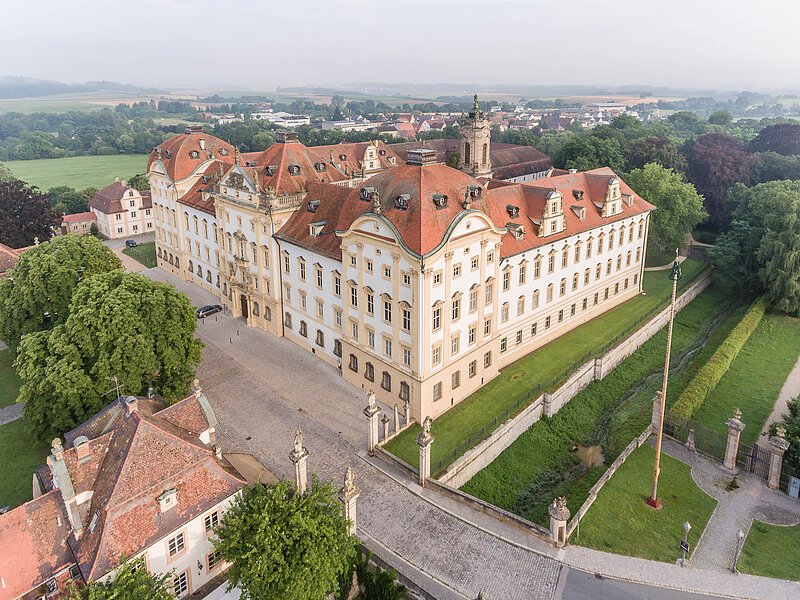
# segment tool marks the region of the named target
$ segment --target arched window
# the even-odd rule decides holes
[[[210,269],[208,272],[207,270],[206,281],[209,283],[213,282],[212,281],[212,275]]]
[[[391,375],[387,371],[383,371],[382,376],[381,387],[386,390],[391,392]]]
[[[286,328],[291,329],[292,329],[292,323],[291,314],[287,311],[286,310],[284,317],[284,324]]]
[[[358,360],[355,354],[350,354],[349,361],[349,367],[352,371],[357,372],[358,372],[359,368],[358,367]]]
[[[175,259],[175,266],[176,268],[180,268],[180,264],[179,257],[176,256]]]
[[[208,239],[208,223],[206,219],[203,219],[203,233],[205,238]]]
[[[374,382],[374,366],[369,362],[366,363],[365,371],[364,375],[367,380]]]
[[[316,345],[324,348],[325,344],[324,339],[324,335],[323,331],[318,329],[316,333]]]
[[[532,299],[532,308],[538,308],[540,299],[540,293],[538,289],[533,292]]]
[[[196,215],[193,218],[194,229],[195,233],[199,233],[198,223],[198,219]]]
[[[518,316],[523,314],[524,312],[525,304],[525,300],[524,296],[520,296],[518,299],[517,306],[517,314]]]
[[[188,263],[188,268],[189,272],[193,273],[194,272],[193,263],[191,260]]]
[[[259,316],[260,311],[258,302],[253,302],[253,315],[255,316]]]
[[[484,143],[482,149],[482,162],[484,165],[488,163],[488,152],[489,148],[487,143]]]
[[[267,321],[271,321],[271,311],[270,307],[266,306],[265,309],[265,317]]]
[[[334,345],[333,354],[336,356],[341,358],[342,354],[342,349],[341,340],[337,339],[334,340]]]
[[[470,143],[466,142],[464,146],[464,157],[463,161],[465,165],[466,164],[469,165],[471,161],[471,150]]]
[[[546,294],[546,301],[550,303],[553,299],[553,284],[551,283],[552,284],[548,284]]]
[[[169,257],[169,262],[171,265],[174,264],[174,259],[172,254],[170,254]]]
[[[572,290],[576,290],[578,288],[579,278],[578,272],[573,275],[572,282]]]
[[[304,337],[307,337],[307,326],[306,322],[301,320],[300,325],[300,335]]]
[[[159,247],[157,250],[158,258],[162,258],[162,249]]]
[[[402,401],[410,400],[410,387],[406,381],[402,381],[400,384],[399,396]]]
[[[565,278],[562,278],[560,282],[560,296],[563,296],[566,292],[566,287],[567,283]]]

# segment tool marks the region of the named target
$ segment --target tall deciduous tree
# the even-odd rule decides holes
[[[27,335],[20,341],[15,367],[22,381],[19,400],[25,403],[23,414],[33,434],[45,441],[70,429],[87,419],[110,400],[106,394],[114,387],[113,378],[117,377],[122,394],[142,395],[150,387],[168,400],[177,400],[187,391],[201,357],[201,342],[194,338],[196,320],[189,299],[169,285],[153,281],[141,275],[117,270],[88,278],[79,285],[73,295],[66,321],[50,330]]]
[[[84,193],[68,186],[58,186],[50,188],[49,192],[50,201],[54,211],[60,214],[74,214],[88,211],[88,199]]]
[[[40,244],[22,253],[19,261],[9,276],[0,280],[0,337],[13,347],[17,346],[23,335],[52,328],[66,320],[72,295],[80,281],[95,275],[121,268],[121,263],[114,253],[97,239],[90,236],[64,235]]]
[[[169,575],[156,575],[149,573],[145,567],[143,559],[124,561],[115,573],[114,578],[106,582],[92,582],[86,587],[73,587],[70,591],[70,600],[174,600],[174,596],[169,591]]]
[[[727,223],[730,214],[725,202],[728,191],[735,183],[748,183],[752,158],[747,154],[739,141],[726,135],[718,133],[709,133],[700,136],[693,145],[688,156],[688,178],[705,200],[705,207],[712,225],[719,227]]]
[[[567,143],[559,152],[556,158],[556,163],[564,168],[574,168],[580,171],[584,171],[604,167],[610,167],[615,170],[622,170],[625,163],[620,144],[615,138],[601,138],[594,136],[579,136]]]
[[[36,240],[47,241],[52,235],[52,229],[60,224],[60,219],[51,206],[47,195],[19,180],[13,179],[4,181],[0,178],[0,242],[15,249],[32,245]]]
[[[699,223],[707,217],[702,200],[693,185],[686,182],[680,174],[654,163],[632,171],[627,178],[627,182],[635,192],[658,208],[652,214],[648,233],[650,241],[662,248],[670,249],[684,246],[687,234]]]
[[[720,269],[744,273],[752,287],[762,289],[766,297],[776,308],[789,314],[800,315],[800,267],[797,260],[800,255],[800,181],[774,181],[757,185],[751,188],[740,185],[731,190],[731,202],[737,206],[730,229],[718,239],[717,247],[711,252],[712,260]]]
[[[275,598],[290,598],[294,600],[321,600],[339,587],[339,577],[348,574],[356,553],[355,541],[349,534],[346,520],[329,484],[322,484],[315,477],[307,494],[298,494],[288,482],[281,482],[274,486],[257,485],[245,489],[227,512],[217,533],[218,540],[214,543],[224,558],[232,564],[228,572],[230,585],[239,587],[245,600],[265,600]]]
[[[779,124],[768,126],[761,130],[757,136],[750,142],[748,149],[752,152],[764,152],[771,151],[786,155],[796,155],[800,154],[800,124],[793,123],[791,124]]]
[[[631,142],[627,147],[626,156],[628,170],[641,168],[650,163],[656,163],[666,168],[682,173],[686,171],[686,161],[675,144],[667,138],[661,137],[645,137]]]
[[[127,180],[127,184],[131,187],[139,191],[150,191],[149,177],[145,174],[136,174]]]
[[[783,155],[773,151],[759,153],[754,155],[754,161],[752,166],[750,179],[752,184],[764,183],[764,182],[780,180],[793,180],[800,179],[800,155]]]

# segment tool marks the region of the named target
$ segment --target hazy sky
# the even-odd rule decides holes
[[[605,0],[279,0],[11,0],[3,3],[0,73],[74,82],[103,79],[146,85],[193,87],[213,84],[263,90],[277,86],[334,84],[357,81],[540,84],[624,84],[686,86],[705,89],[800,89],[800,3],[792,0]]]

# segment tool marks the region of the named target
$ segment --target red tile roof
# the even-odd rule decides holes
[[[221,165],[226,170],[228,169],[222,161],[214,161],[203,171],[202,175],[185,194],[178,199],[179,203],[189,206],[206,213],[215,216],[214,198],[208,193],[213,190],[213,184],[219,180],[219,173]]]
[[[621,193],[631,195],[632,205],[623,204],[622,213],[611,217],[602,217],[601,210],[610,179],[617,176],[608,168],[520,184],[489,180],[487,189],[483,190],[478,181],[460,171],[441,164],[433,164],[425,166],[405,165],[390,169],[371,178],[354,190],[328,185],[311,185],[304,206],[293,214],[275,237],[341,260],[338,238],[334,232],[347,230],[359,216],[373,211],[372,201],[363,201],[360,191],[366,186],[373,187],[380,197],[381,217],[387,219],[399,233],[405,246],[416,255],[428,255],[441,244],[449,227],[463,210],[462,205],[465,193],[470,186],[480,186],[483,194],[471,202],[471,208],[486,213],[497,228],[505,228],[509,222],[524,225],[528,234],[519,240],[509,233],[503,239],[502,256],[509,256],[613,222],[652,210],[653,206],[638,196],[624,183],[620,184]],[[557,234],[539,238],[538,229],[547,196],[554,189],[561,191],[567,230]],[[320,236],[311,237],[309,223],[327,221]],[[404,210],[395,207],[395,199],[402,194],[409,194],[408,208]],[[437,208],[433,201],[433,194],[444,194],[449,198],[445,208]],[[574,203],[586,207],[586,217],[581,221],[571,208]],[[507,210],[508,204],[519,207],[519,215],[511,219]],[[309,201],[320,201],[315,213],[307,210]],[[583,198],[579,201],[574,198],[573,190],[583,191]]]
[[[0,598],[18,598],[46,581],[55,574],[75,563],[73,555],[67,542],[69,531],[69,522],[63,508],[59,492],[54,490],[0,516],[0,567],[0,576],[2,583],[0,590]]]
[[[66,215],[62,216],[62,222],[69,224],[84,222],[82,221],[96,220],[96,214],[91,211],[87,211],[89,212],[84,212]]]
[[[89,202],[89,207],[106,214],[124,212],[120,201],[130,188],[124,182],[119,180],[106,187],[96,192]]]
[[[172,137],[158,145],[149,156],[147,167],[148,172],[155,161],[159,160],[163,163],[167,173],[174,181],[181,180],[192,174],[205,160],[219,160],[232,165],[234,161],[235,150],[233,146],[222,140],[213,136],[199,132],[180,134]],[[200,140],[204,140],[205,148],[201,147]]]

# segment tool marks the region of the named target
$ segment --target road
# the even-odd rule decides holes
[[[720,597],[693,594],[661,588],[657,588],[615,580],[605,578],[581,571],[564,567],[566,573],[564,590],[559,595],[559,600],[713,600]]]

